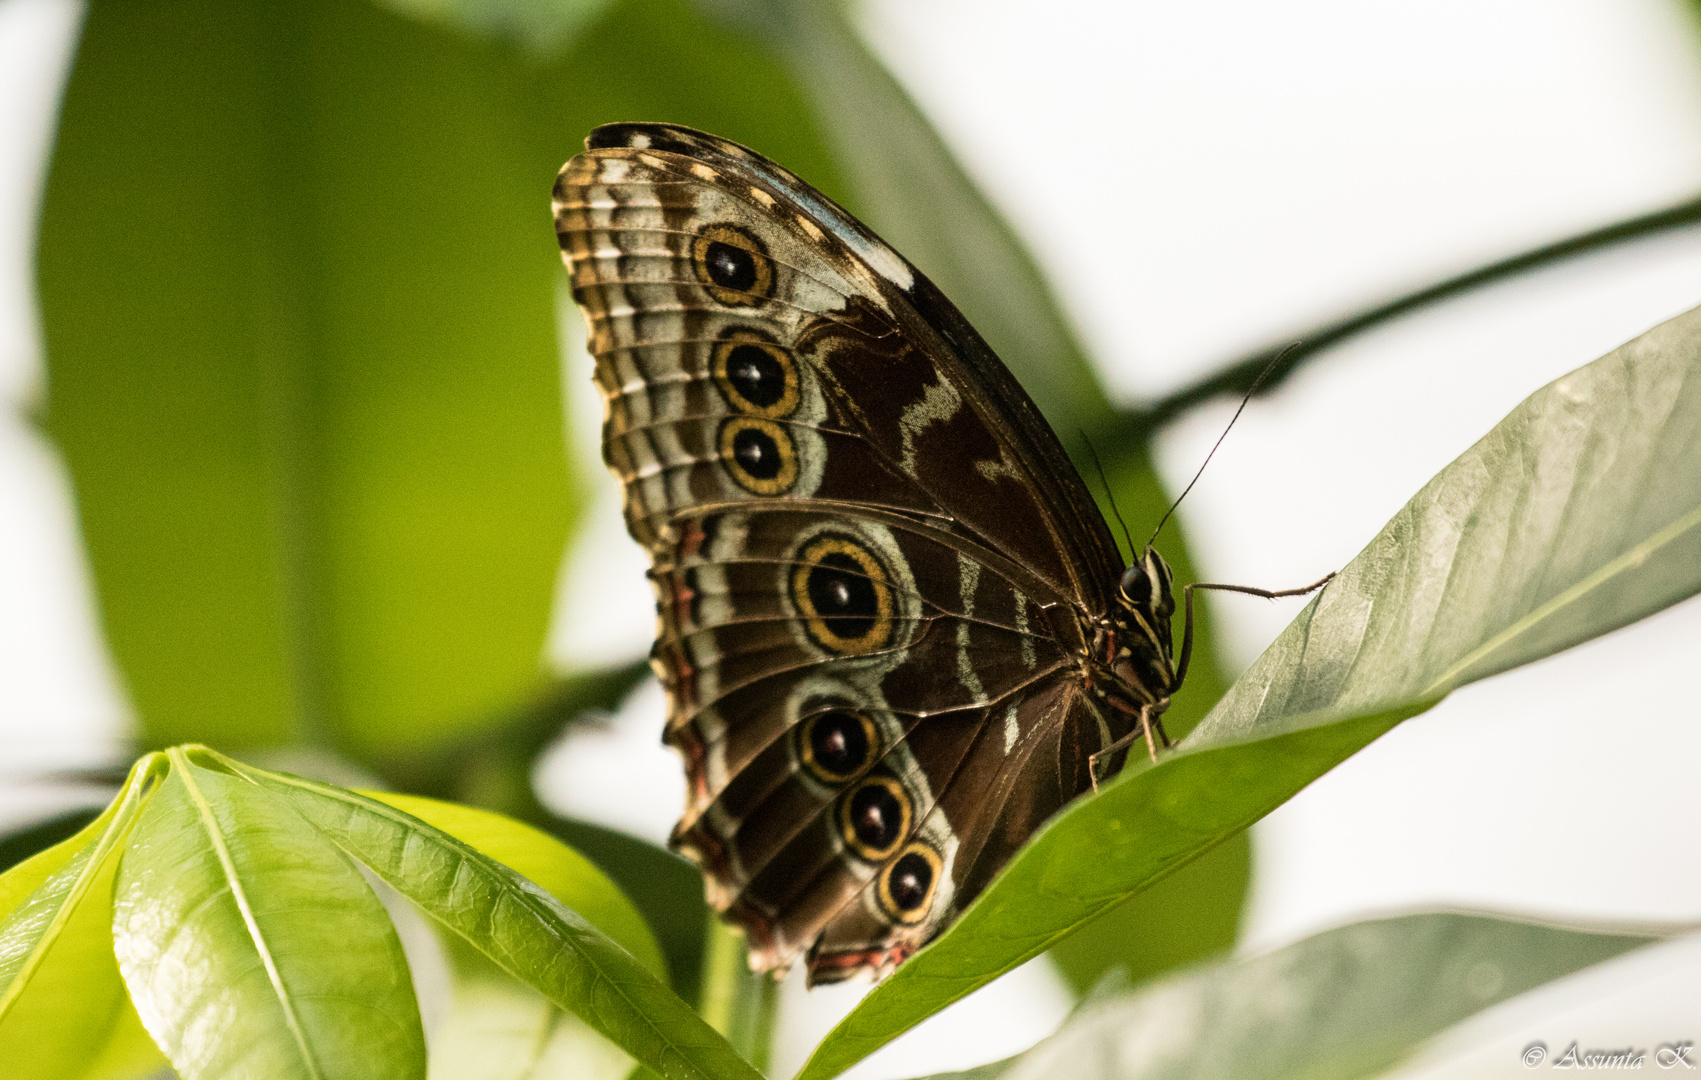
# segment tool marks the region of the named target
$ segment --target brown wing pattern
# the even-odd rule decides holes
[[[907,263],[800,181],[742,148],[694,132],[657,125],[623,125],[592,134],[591,149],[564,167],[554,194],[557,227],[605,401],[604,456],[623,486],[628,529],[649,551],[660,622],[653,660],[670,698],[665,740],[685,758],[689,795],[673,843],[704,866],[710,902],[747,933],[754,966],[781,969],[806,954],[813,982],[888,970],[943,927],[1039,823],[1089,784],[1087,756],[1127,730],[1126,720],[1101,718],[1080,693],[1081,612],[1099,611],[1098,587],[1121,569],[1095,510],[1084,528],[1078,478],[1054,476],[1062,453],[1041,420],[1003,417],[1032,407],[996,361],[977,356],[951,321],[916,305],[945,303]]]

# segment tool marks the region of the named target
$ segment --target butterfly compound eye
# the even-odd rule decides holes
[[[1143,606],[1150,602],[1152,594],[1152,584],[1142,564],[1137,564],[1127,568],[1122,577],[1119,590],[1126,601],[1137,606]]]

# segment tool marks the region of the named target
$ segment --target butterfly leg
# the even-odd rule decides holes
[[[1094,792],[1098,787],[1097,763],[1100,759],[1107,757],[1129,746],[1142,736],[1147,744],[1150,757],[1155,762],[1157,758],[1157,747],[1153,732],[1162,733],[1161,720],[1152,705],[1144,704],[1138,711],[1139,720],[1134,729],[1104,748],[1089,755],[1088,762]],[[1111,705],[1121,711],[1132,714],[1135,710],[1115,699],[1108,699]],[[1163,744],[1166,749],[1171,745],[1168,736],[1163,735]]]
[[[1199,589],[1235,592],[1270,599],[1308,595],[1322,588],[1337,575],[1331,572],[1315,582],[1303,587],[1284,590],[1266,590],[1253,587],[1214,583],[1193,583],[1184,587],[1184,628],[1182,645],[1176,669],[1175,687],[1179,687],[1184,681],[1191,657],[1194,624],[1193,607],[1193,591]],[[1168,746],[1167,736],[1164,744]]]

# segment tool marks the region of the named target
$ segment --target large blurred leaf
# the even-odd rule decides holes
[[[69,463],[107,634],[141,718],[142,741],[156,745],[191,737],[233,747],[315,738],[372,757],[436,742],[533,687],[572,502],[565,478],[554,324],[554,257],[542,206],[551,172],[536,164],[528,70],[505,50],[384,14],[362,0],[92,3],[64,106],[40,231],[39,273],[51,388],[46,423]]]
[[[1078,802],[1049,824],[949,931],[878,987],[827,1037],[803,1072],[805,1080],[831,1077],[927,1016],[1035,955],[1083,924],[1238,832],[1400,720],[1422,711],[1458,685],[1596,636],[1701,591],[1701,314],[1698,308],[1534,393],[1488,435],[1430,482],[1280,637],[1182,746],[1159,765],[1136,762],[1095,797]]]
[[[1464,914],[1422,914],[1365,922],[1322,933],[1267,955],[1222,963],[1163,980],[1158,985],[1088,1003],[1068,1020],[1060,1031],[1002,1070],[1003,1080],[1148,1080],[1202,1080],[1256,1075],[1264,1080],[1345,1080],[1373,1075],[1407,1055],[1424,1040],[1490,1005],[1654,940],[1645,934],[1591,932]]]
[[[425,1069],[425,1043],[408,968],[390,918],[354,864],[277,794],[230,774],[192,764],[183,750],[172,750],[173,768],[144,810],[119,866],[110,941],[135,1007],[183,1080],[221,1080],[243,1076],[364,1080],[417,1080]]]
[[[843,4],[784,0],[697,0],[703,9],[766,40],[792,68],[837,156],[850,194],[849,206],[941,287],[1008,365],[1059,431],[1099,430],[1112,415],[1105,394],[1037,266],[1008,225],[986,200],[899,84],[871,54],[845,18]],[[783,162],[809,179],[794,163]]]

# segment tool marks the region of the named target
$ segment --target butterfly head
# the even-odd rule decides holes
[[[1119,662],[1116,666],[1124,681],[1138,686],[1154,698],[1165,699],[1177,688],[1176,683],[1171,618],[1175,610],[1173,573],[1156,549],[1148,546],[1123,573],[1117,591],[1117,608],[1112,617],[1118,628]]]

